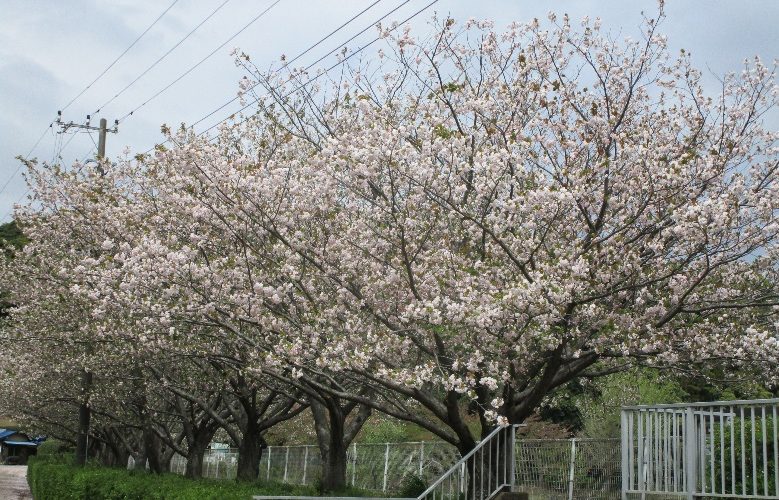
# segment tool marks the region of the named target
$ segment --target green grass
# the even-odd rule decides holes
[[[254,495],[291,495],[322,496],[315,487],[295,486],[277,483],[242,483],[224,480],[190,479],[174,474],[155,475],[146,473],[91,465],[81,468],[74,466],[69,455],[46,455],[29,459],[28,480],[33,496],[37,500],[208,500],[249,500]],[[332,493],[327,496],[371,496],[354,488]]]

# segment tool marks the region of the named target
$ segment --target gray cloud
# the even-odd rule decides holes
[[[93,0],[70,0],[62,3],[49,0],[0,0],[0,106],[0,187],[18,164],[13,157],[27,152],[56,111],[113,60],[171,1],[119,0],[108,2]],[[118,155],[126,144],[135,150],[147,150],[159,137],[160,123],[192,122],[234,96],[240,74],[228,54],[232,46],[239,46],[263,66],[276,62],[281,54],[295,55],[368,4],[366,0],[283,0],[277,7],[176,86],[122,124],[119,135],[109,137],[108,155]],[[779,56],[774,28],[779,20],[779,3],[774,0],[753,0],[749,2],[674,0],[667,2],[668,18],[662,27],[674,52],[682,47],[692,52],[696,64],[717,74],[740,70],[743,59],[757,54],[769,61]],[[601,16],[605,29],[636,36],[642,12],[656,13],[655,0],[562,0],[541,2],[528,0],[442,0],[434,7],[440,16],[451,15],[456,19],[485,18],[494,20],[498,29],[514,20],[524,21],[543,16],[550,10],[569,13],[573,19]],[[80,120],[123,87],[219,4],[200,0],[182,0],[101,80],[65,112],[66,119]],[[103,111],[111,121],[139,104],[221,43],[267,5],[271,0],[232,0],[168,59]],[[302,62],[311,62],[397,4],[400,0],[385,0]],[[0,198],[0,218],[25,190],[23,179],[17,175]],[[93,145],[88,135],[75,136],[62,159],[66,163],[86,155]],[[392,17],[401,20],[428,2],[424,0],[413,0]],[[35,155],[50,160],[55,138],[47,135]],[[428,29],[431,14],[415,20],[414,29],[418,33]],[[374,36],[373,30],[351,44],[357,46]],[[714,85],[716,78],[707,74],[707,81]],[[228,116],[230,108],[218,117]]]

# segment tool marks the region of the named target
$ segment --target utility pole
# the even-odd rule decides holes
[[[84,369],[81,373],[81,400],[78,413],[78,425],[75,462],[77,466],[85,466],[88,456],[88,439],[91,416],[91,410],[89,404],[89,398],[91,390],[93,375],[91,371]],[[103,162],[105,157],[106,137],[108,132],[118,133],[118,120],[115,120],[113,129],[107,129],[107,119],[101,117],[98,128],[90,125],[90,115],[84,124],[78,124],[71,121],[66,123],[61,120],[62,114],[59,110],[56,122],[62,129],[60,133],[64,133],[71,129],[98,130],[97,163],[97,168],[102,177],[105,173]]]
[[[61,127],[60,133],[64,133],[71,129],[81,129],[89,131],[98,131],[98,145],[97,158],[99,163],[105,157],[106,133],[118,133],[118,120],[115,120],[113,128],[109,129],[105,118],[101,118],[98,127],[90,125],[90,115],[87,115],[85,123],[81,124],[72,121],[66,122],[62,121],[62,112],[58,110],[58,116],[55,123]],[[97,167],[102,176],[106,174],[101,163]]]

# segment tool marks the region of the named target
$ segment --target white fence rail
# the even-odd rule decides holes
[[[516,444],[516,484],[520,490],[530,493],[532,498],[543,498],[549,500],[618,500],[620,496],[620,439],[591,439],[573,438],[571,439],[519,439]]]
[[[361,489],[380,492],[397,492],[408,478],[415,476],[426,482],[433,482],[460,458],[455,447],[443,442],[429,441],[373,444],[354,444],[349,447],[347,455],[347,481],[352,485]],[[313,485],[320,477],[321,458],[319,448],[313,445],[271,446],[264,451],[260,464],[260,478],[264,480],[304,485]],[[235,479],[238,455],[235,449],[225,450],[209,450],[204,457],[203,477],[216,479]],[[170,470],[175,473],[184,474],[186,466],[186,458],[176,454],[171,461]]]
[[[520,489],[550,500],[617,500],[620,496],[620,456],[619,439],[520,439],[516,440],[515,467],[515,483]],[[406,479],[413,475],[430,485],[461,458],[453,446],[443,442],[429,441],[376,444],[354,444],[349,448],[347,478],[349,483],[363,490],[390,493],[398,493]],[[263,480],[312,485],[319,479],[321,462],[318,446],[274,446],[265,451],[260,466],[260,476]],[[204,457],[203,476],[216,479],[235,479],[238,454],[236,450],[210,450]],[[185,471],[186,459],[176,454],[171,463],[171,471],[181,474]]]
[[[777,418],[779,399],[625,407],[622,411],[622,484],[623,498],[636,494],[685,496],[691,500],[697,497],[779,499],[779,422]]]
[[[639,497],[742,498],[766,500],[779,498],[779,399],[764,400],[625,407],[622,413],[622,447],[619,439],[519,439],[515,441],[514,484],[534,497],[550,500],[613,500]],[[417,476],[427,484],[433,484],[461,458],[455,448],[443,442],[415,442],[411,443],[355,444],[349,447],[347,478],[349,483],[363,490],[390,494],[399,492],[408,477]],[[260,466],[261,479],[298,484],[315,484],[320,474],[320,455],[317,446],[274,446],[265,450]],[[232,479],[235,475],[238,456],[236,450],[213,450],[204,457],[204,477]],[[171,464],[171,471],[184,474],[186,462],[185,457],[175,456]],[[466,480],[454,480],[445,487],[463,490]]]

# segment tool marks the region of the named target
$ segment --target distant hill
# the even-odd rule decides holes
[[[15,221],[14,221],[0,225],[0,246],[4,247],[9,244],[13,247],[20,248],[25,244],[26,240],[22,232],[17,225]]]

